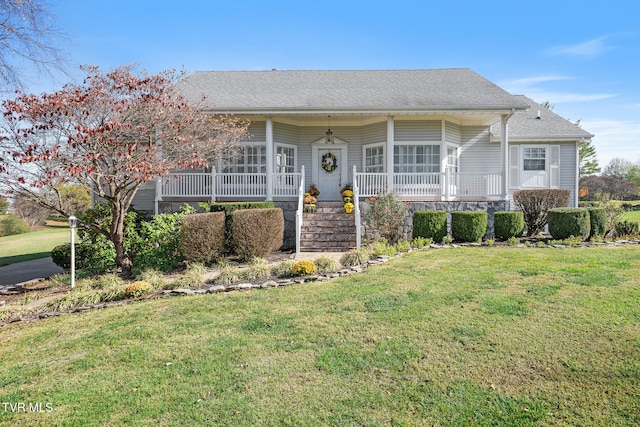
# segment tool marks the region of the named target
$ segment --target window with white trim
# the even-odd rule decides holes
[[[364,169],[365,173],[384,173],[384,145],[372,145],[370,146],[365,146],[364,151]]]
[[[275,173],[295,173],[296,165],[296,147],[294,146],[278,144],[276,147],[276,164]]]
[[[394,148],[394,173],[436,173],[440,172],[440,145],[396,145]]]
[[[266,146],[250,146],[248,145],[241,148],[240,147],[241,153],[237,156],[229,160],[228,164],[223,169],[223,173],[244,173],[248,174],[253,173],[266,173]]]
[[[447,148],[447,167],[449,171],[453,173],[457,173],[458,171],[459,160],[458,157],[458,151],[457,147],[449,146]]]
[[[541,147],[524,147],[523,150],[523,171],[546,171],[546,149]]]

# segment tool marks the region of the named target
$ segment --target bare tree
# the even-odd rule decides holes
[[[23,65],[30,64],[34,66],[38,72],[51,74],[52,70],[64,71],[64,63],[62,53],[58,46],[58,39],[62,36],[54,25],[51,15],[45,7],[43,2],[38,0],[0,0],[0,84],[15,88],[21,88],[23,84]]]

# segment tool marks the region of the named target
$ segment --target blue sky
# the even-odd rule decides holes
[[[234,2],[211,0],[154,1],[134,0],[122,1],[50,0],[50,8],[58,27],[68,36],[64,43],[70,69],[75,70],[79,64],[96,64],[106,70],[133,62],[152,72],[183,67],[190,72],[202,70],[341,69],[387,69],[470,68],[514,94],[524,94],[538,102],[551,101],[555,112],[572,121],[580,119],[583,128],[597,136],[593,140],[602,167],[616,156],[640,162],[640,26],[640,4],[637,0],[600,2],[531,0],[527,1],[376,1],[359,2],[326,0],[321,2],[238,0]],[[57,88],[63,80],[54,84],[49,81],[35,81],[27,88],[35,92]]]

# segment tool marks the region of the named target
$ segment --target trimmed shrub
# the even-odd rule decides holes
[[[257,257],[263,257],[281,247],[283,242],[284,226],[284,220],[282,209],[276,208],[270,209],[259,209],[237,210],[232,213],[232,228],[231,233],[236,254],[246,260]]]
[[[589,213],[590,221],[590,233],[589,238],[596,237],[604,237],[607,232],[608,224],[608,215],[606,210],[602,208],[596,207],[589,207],[585,209],[587,209]]]
[[[225,249],[224,245],[225,237],[225,214],[222,212],[215,212],[211,213],[205,213],[186,215],[181,218],[180,237],[180,249],[185,259],[190,262],[208,263],[218,260],[223,254]]]
[[[549,232],[554,239],[561,240],[566,239],[572,236],[583,239],[583,241],[588,239],[590,234],[590,226],[589,211],[584,208],[556,208],[548,210],[548,220]]]
[[[514,202],[523,213],[528,236],[534,236],[540,233],[547,224],[547,213],[549,209],[568,206],[570,197],[570,190],[559,190],[518,190],[513,193]]]
[[[432,241],[440,242],[447,234],[447,211],[431,210],[419,210],[414,212],[413,217],[413,238],[421,237],[434,240]]]
[[[451,226],[453,238],[458,241],[469,242],[479,242],[486,233],[488,221],[487,213],[483,211],[457,211],[451,213]]]
[[[98,245],[83,243],[75,244],[75,255],[76,269],[86,270],[90,274],[95,273],[95,274],[116,268],[115,257],[115,250],[112,245]],[[70,242],[53,248],[51,252],[51,256],[55,264],[66,270],[71,269],[71,247]]]
[[[230,215],[236,210],[259,209],[271,209],[275,208],[275,203],[266,201],[260,202],[251,202],[248,201],[244,202],[213,202],[209,204],[209,208],[210,212],[225,212],[225,214]]]
[[[517,238],[521,237],[524,230],[524,216],[522,212],[495,212],[494,217],[494,226],[496,238],[505,241],[511,238]]]
[[[616,224],[615,228],[616,236],[620,237],[624,236],[625,237],[637,237],[640,233],[640,226],[638,222],[635,222],[626,220],[620,222]]]

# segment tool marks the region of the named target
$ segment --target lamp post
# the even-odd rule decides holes
[[[75,233],[74,231],[77,225],[77,217],[71,215],[68,220],[70,229],[71,249],[71,288],[74,288],[75,284]]]

